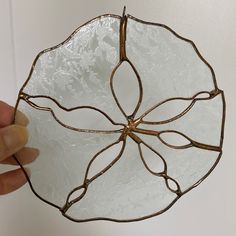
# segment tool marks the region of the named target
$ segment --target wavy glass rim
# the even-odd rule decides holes
[[[99,220],[104,220],[118,222],[131,222],[138,221],[150,218],[159,215],[163,213],[172,207],[177,201],[179,199],[188,192],[199,185],[202,181],[208,177],[210,173],[214,170],[220,159],[222,155],[222,151],[224,135],[224,131],[226,110],[226,105],[225,101],[224,92],[218,88],[216,80],[215,72],[211,66],[207,61],[201,54],[193,41],[182,36],[177,33],[171,28],[164,24],[150,22],[142,20],[128,14],[125,14],[125,8],[122,16],[117,15],[113,14],[104,14],[94,18],[88,21],[76,29],[67,39],[55,46],[46,49],[39,52],[34,60],[30,70],[29,75],[27,79],[19,91],[18,96],[15,107],[14,114],[14,118],[13,123],[15,122],[15,118],[17,109],[20,101],[22,99],[24,100],[27,96],[23,91],[29,81],[30,80],[36,64],[41,55],[61,47],[62,46],[72,39],[74,35],[78,33],[82,27],[97,20],[107,17],[115,18],[120,20],[120,43],[119,47],[120,53],[120,57],[119,64],[113,69],[110,78],[110,82],[117,68],[123,61],[127,61],[131,66],[134,70],[137,76],[135,67],[129,60],[126,56],[126,43],[125,45],[126,37],[126,31],[127,21],[131,19],[137,22],[143,23],[143,24],[156,26],[164,28],[170,32],[178,38],[186,42],[190,43],[198,56],[200,60],[204,62],[206,66],[210,69],[215,89],[213,90],[215,96],[220,94],[222,96],[223,110],[221,125],[221,130],[219,150],[219,154],[214,164],[206,174],[198,181],[186,190],[182,192],[164,209],[155,213],[138,218],[130,219],[117,219],[102,217],[97,217],[77,220],[65,214],[67,212],[63,212],[63,208],[45,199],[38,194],[35,190],[31,181],[24,168],[15,156],[14,157],[20,167],[23,171],[28,181],[30,187],[35,196],[44,202],[60,210],[63,216],[74,222],[85,222]],[[52,100],[54,100],[53,98],[46,96],[40,96],[42,97],[46,97]],[[139,84],[140,89],[142,92],[142,85]],[[138,104],[137,106],[133,114],[137,111]],[[164,103],[170,99],[165,100],[161,102]],[[113,95],[116,100],[116,97],[113,93]],[[118,107],[120,102],[117,102]],[[197,96],[198,94],[192,97]],[[206,148],[207,150],[211,150]]]

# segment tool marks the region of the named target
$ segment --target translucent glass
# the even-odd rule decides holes
[[[187,42],[177,37],[170,31],[163,27],[159,26],[142,23],[129,18],[127,26],[127,57],[133,62],[141,77],[144,93],[143,101],[138,113],[140,115],[154,105],[169,98],[178,97],[191,97],[201,91],[211,91],[215,89],[211,71],[207,65],[200,59],[190,42]]]
[[[97,107],[108,113],[113,118],[118,118],[120,121],[124,119],[117,107],[111,93],[109,81],[111,72],[119,60],[119,29],[120,19],[113,17],[103,17],[100,19],[94,20],[86,25],[82,26],[80,30],[72,36],[72,38],[59,47],[44,53],[38,58],[29,82],[23,91],[32,95],[45,95],[53,97],[63,106],[70,107],[88,105]]]
[[[216,162],[220,154],[219,152],[215,152],[207,150],[196,148],[194,147],[186,149],[173,149],[168,147],[162,143],[155,137],[144,135],[140,135],[140,138],[146,142],[163,156],[167,164],[167,171],[168,175],[175,179],[179,184],[182,191],[186,191],[190,188],[206,175],[211,168]]]
[[[28,117],[30,122],[29,125],[29,141],[27,145],[40,149],[40,155],[35,162],[30,165],[31,173],[31,181],[35,191],[43,198],[61,207],[65,204],[66,198],[70,191],[83,183],[85,172],[89,162],[96,153],[106,146],[118,140],[120,134],[99,134],[79,132],[70,130],[58,124],[49,112],[37,110],[33,108],[24,102],[20,102],[19,109],[22,110]]]
[[[225,111],[224,94],[217,86],[213,70],[200,54],[192,41],[183,38],[166,26],[142,21],[130,16],[103,15],[89,22],[78,29],[63,43],[39,54],[34,63],[29,78],[20,92],[17,108],[25,113],[29,118],[29,146],[38,148],[41,152],[38,158],[31,166],[30,185],[35,194],[44,201],[59,209],[65,217],[78,222],[102,219],[125,222],[143,219],[160,214],[169,209],[179,198],[206,178],[217,164],[222,153],[223,130]],[[125,46],[127,50],[120,50]]]
[[[185,115],[180,118],[168,123],[159,125],[154,125],[146,124],[139,126],[141,127],[160,131],[167,130],[176,130],[181,132],[190,137],[194,140],[200,142],[213,145],[220,145],[221,130],[222,116],[223,113],[222,94],[220,94],[215,97],[209,100],[197,101],[194,105]]]
[[[79,204],[76,204],[70,208],[66,214],[74,218],[81,219],[85,219],[101,217],[113,219],[114,218],[119,220],[126,219],[131,219],[140,218],[144,216],[154,214],[166,208],[177,196],[166,188],[165,182],[163,178],[155,176],[149,173],[144,167],[140,157],[137,145],[135,142],[129,139],[127,142],[125,150],[120,160],[113,166],[111,170],[92,183],[85,197],[81,200]]]

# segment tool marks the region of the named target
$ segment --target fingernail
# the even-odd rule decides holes
[[[9,149],[6,151],[14,152],[12,151],[17,151],[23,147],[27,143],[28,139],[28,133],[26,128],[22,126],[16,125],[12,125],[2,130],[3,139],[7,149]]]

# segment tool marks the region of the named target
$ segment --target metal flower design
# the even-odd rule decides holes
[[[207,177],[217,164],[222,154],[223,133],[225,106],[223,91],[217,88],[214,71],[201,55],[193,42],[180,36],[167,26],[159,24],[141,21],[129,15],[125,15],[125,10],[123,16],[103,15],[87,23],[75,31],[68,39],[58,46],[45,50],[39,54],[34,62],[28,79],[20,91],[16,107],[24,111],[30,118],[30,143],[41,150],[41,156],[33,165],[32,178],[28,180],[33,191],[39,198],[60,210],[64,216],[71,220],[79,222],[101,219],[122,222],[140,220],[160,214],[170,208],[180,197],[199,184]],[[125,101],[133,100],[132,109],[128,112],[121,101],[126,87],[130,86],[131,81],[129,78],[121,82],[117,75],[125,63],[132,72],[138,89],[138,96],[134,98],[133,91],[129,90]]]

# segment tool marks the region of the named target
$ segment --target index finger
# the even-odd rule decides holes
[[[15,108],[11,106],[2,101],[0,101],[0,128],[7,126],[11,124],[12,124],[14,113]],[[29,121],[28,119],[22,112],[18,111],[16,113],[16,118],[15,123],[19,125],[25,126],[27,125]]]

